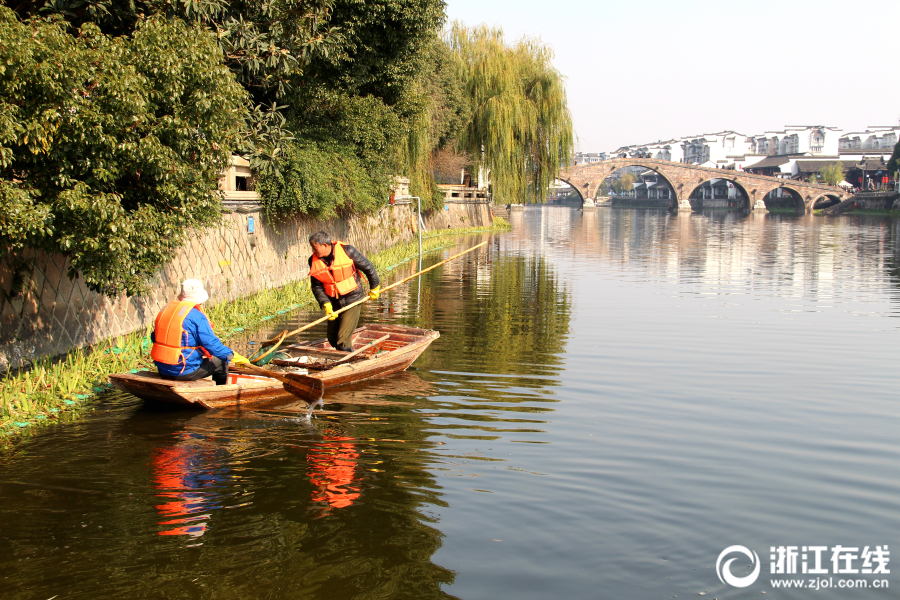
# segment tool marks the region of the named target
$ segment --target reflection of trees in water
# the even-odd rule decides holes
[[[546,366],[560,364],[570,326],[571,312],[571,295],[560,282],[557,272],[543,256],[526,256],[483,252],[476,260],[447,265],[440,271],[426,274],[419,323],[433,323],[442,333],[437,343],[440,352],[427,351],[417,364],[439,368],[435,361],[439,354],[450,353],[457,357],[464,356],[478,367],[478,372],[525,375],[546,374]],[[544,381],[541,385],[550,385],[552,381]]]

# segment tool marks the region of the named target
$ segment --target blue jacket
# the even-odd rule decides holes
[[[234,352],[222,343],[214,333],[207,317],[194,307],[186,317],[182,325],[184,332],[182,336],[182,344],[185,361],[184,365],[169,365],[155,361],[159,373],[164,376],[170,376],[187,375],[197,370],[203,361],[204,355],[200,350],[186,349],[190,346],[203,346],[210,354],[228,362],[232,357]],[[151,341],[155,341],[155,331],[151,336]]]

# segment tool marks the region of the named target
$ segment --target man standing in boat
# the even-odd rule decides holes
[[[151,355],[161,376],[166,379],[180,381],[194,381],[210,376],[217,385],[223,385],[227,383],[229,361],[239,364],[247,364],[248,360],[223,344],[215,334],[208,318],[200,307],[209,297],[201,281],[193,278],[183,281],[181,294],[163,309],[156,318],[154,331],[151,335],[152,346]]]
[[[361,310],[361,304],[339,314],[334,313],[346,306],[364,298],[360,272],[364,273],[368,281],[369,287],[368,297],[373,300],[378,298],[380,293],[380,281],[373,264],[353,246],[334,241],[328,233],[320,231],[309,236],[309,240],[313,253],[309,260],[311,283],[311,289],[316,299],[329,318],[327,329],[327,338],[332,347],[340,351],[352,351],[352,333],[357,326]]]

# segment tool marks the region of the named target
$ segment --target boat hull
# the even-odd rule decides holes
[[[165,380],[156,373],[144,371],[135,374],[127,373],[110,375],[111,384],[116,388],[134,395],[146,401],[195,406],[199,408],[215,408],[283,399],[291,399],[295,396],[284,389],[282,383],[274,379],[262,378],[257,382],[251,382],[218,386],[210,380],[202,380],[191,382],[181,382]]]
[[[110,375],[112,386],[150,402],[166,403],[207,409],[279,400],[291,400],[298,396],[311,403],[320,400],[328,389],[400,372],[408,368],[440,334],[435,331],[395,325],[376,325],[368,324],[354,331],[353,346],[359,348],[386,335],[390,336],[388,340],[362,354],[360,360],[344,363],[326,370],[302,375],[295,373],[286,373],[292,382],[288,392],[281,382],[272,378],[256,377],[241,371],[239,367],[233,369],[233,383],[217,386],[209,379],[187,382],[166,380],[154,372],[124,373]],[[348,354],[332,350],[325,339],[286,347],[284,351],[293,357],[312,356],[338,359]]]
[[[440,334],[436,331],[391,325],[370,325],[359,329],[355,332],[354,347],[360,347],[367,343],[384,335],[391,336],[382,346],[389,350],[383,355],[377,353],[361,361],[342,364],[325,371],[314,372],[304,375],[293,373],[285,374],[294,383],[290,390],[310,402],[318,401],[329,389],[377,377],[381,377],[405,370],[415,361]],[[325,350],[324,345],[321,341],[310,344],[290,346],[284,350],[292,356],[301,356],[310,349]]]

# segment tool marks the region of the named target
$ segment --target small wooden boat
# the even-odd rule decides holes
[[[368,324],[354,331],[353,345],[354,351],[374,341],[374,346],[367,348],[350,361],[337,363],[326,363],[321,370],[310,362],[302,363],[303,357],[332,359],[338,361],[349,353],[333,351],[326,340],[288,346],[284,351],[290,355],[298,366],[307,365],[309,372],[305,374],[289,372],[284,375],[294,384],[289,386],[292,393],[312,402],[321,398],[328,389],[402,371],[408,368],[440,334],[436,331],[397,325]],[[278,361],[283,366],[286,361]]]
[[[276,379],[258,375],[234,366],[229,371],[228,385],[217,386],[209,379],[187,382],[167,380],[153,372],[124,373],[109,375],[113,386],[148,401],[214,408],[292,398],[299,396],[310,402],[318,401],[329,388],[391,374],[407,369],[440,334],[436,331],[396,325],[368,324],[354,330],[353,344],[354,352],[373,342],[377,342],[344,362],[337,362],[353,353],[336,351],[324,340],[296,344],[280,349],[291,358],[273,362],[289,369],[293,367],[307,372],[288,372],[280,374],[291,379],[290,391],[286,391],[283,383]]]

